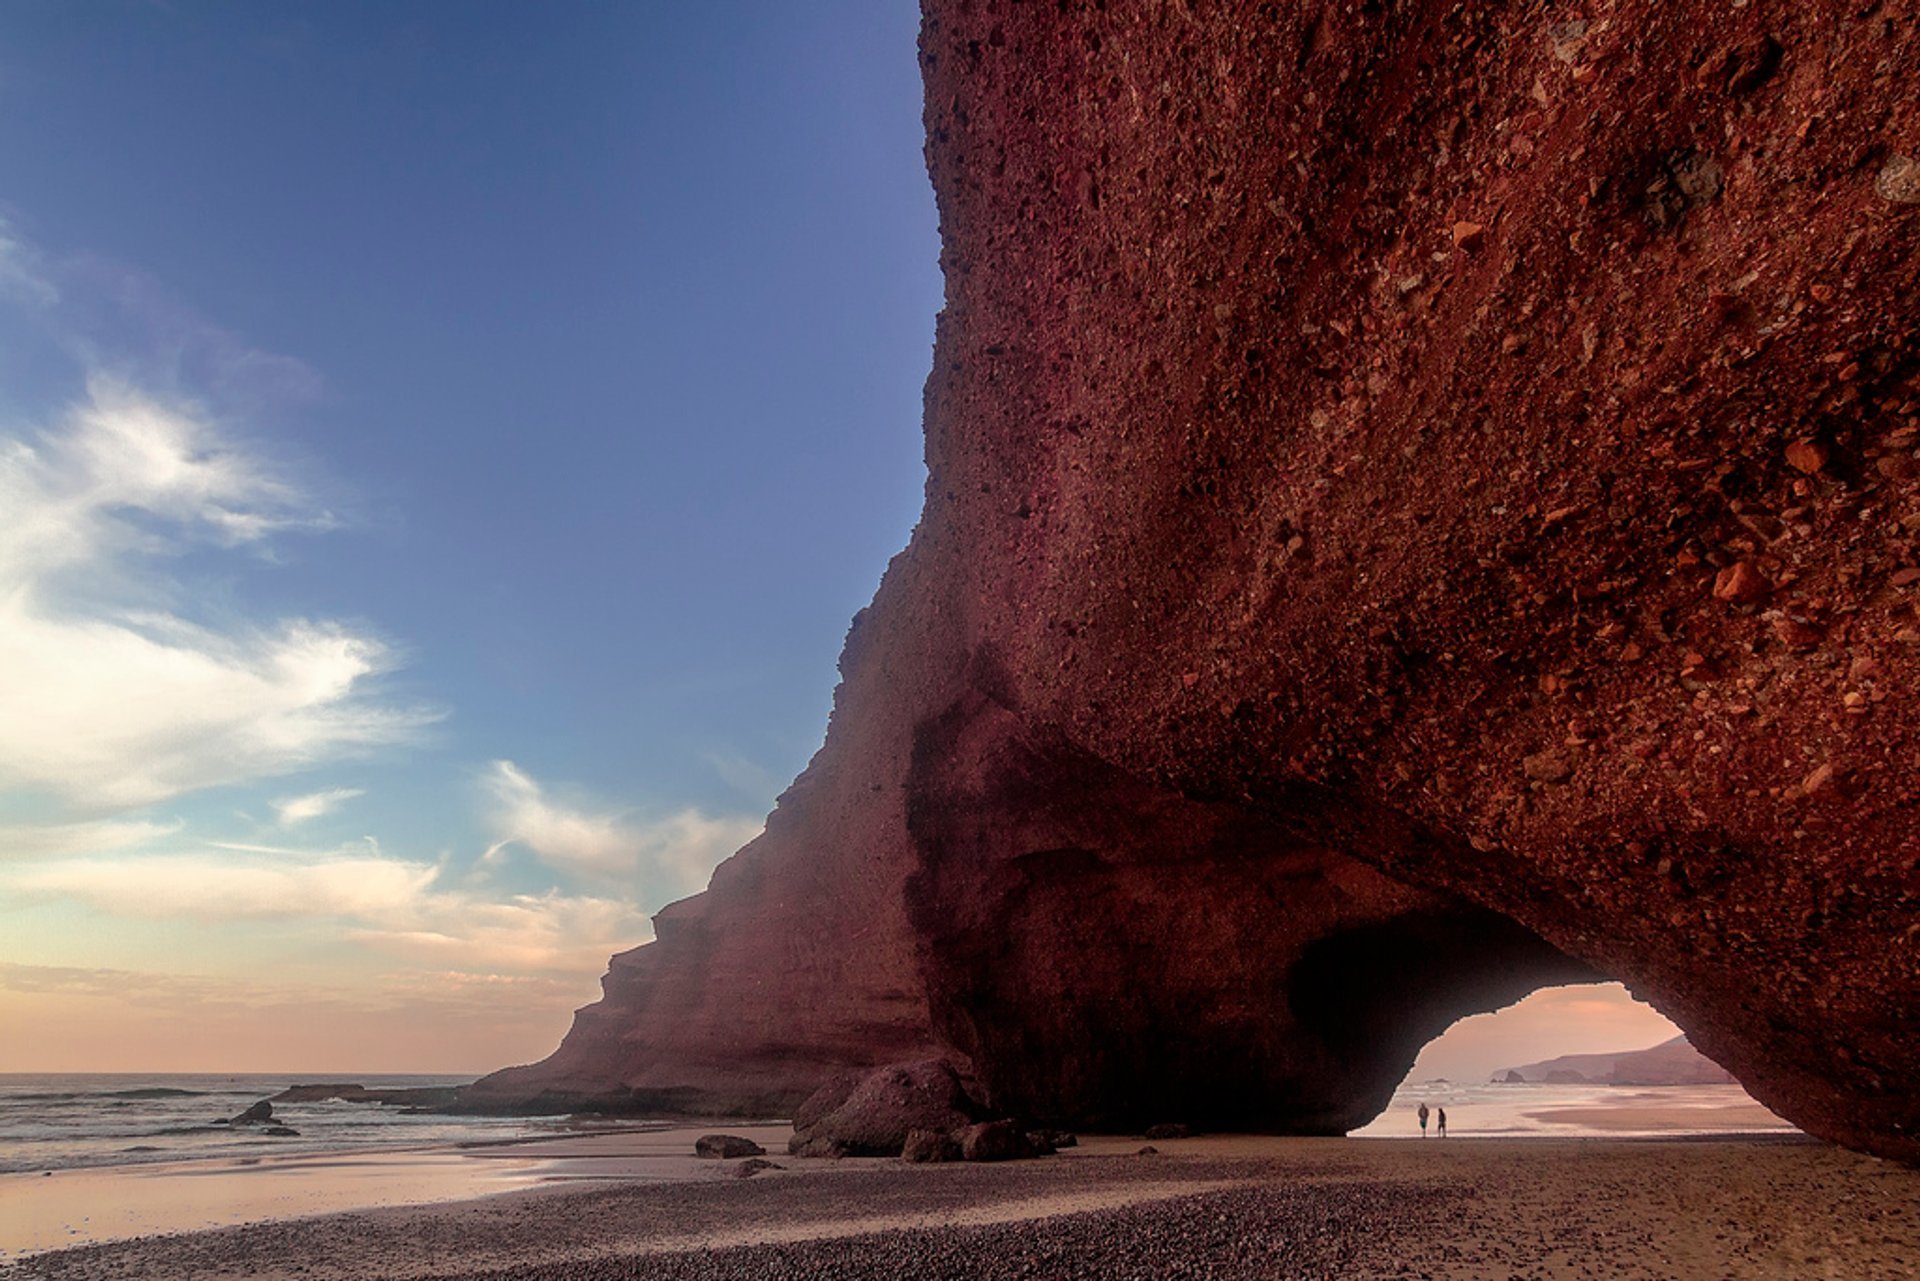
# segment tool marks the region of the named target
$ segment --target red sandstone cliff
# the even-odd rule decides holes
[[[486,1083],[496,1099],[573,1087],[750,1107],[797,1095],[829,1065],[958,1048],[1001,1102],[1070,1116],[1133,1117],[1168,1089],[1276,1129],[1337,1127],[1444,1021],[1586,965],[1629,981],[1772,1108],[1813,1132],[1886,1154],[1920,1156],[1917,683],[1920,678],[1920,162],[1920,38],[1912,5],[1306,3],[928,1],[922,53],[949,294],[927,391],[928,501],[919,529],[852,637],[830,738],[761,839],[722,869],[708,893],[663,915],[660,942],[623,957],[554,1059]]]

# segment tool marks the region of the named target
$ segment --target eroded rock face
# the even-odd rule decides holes
[[[1708,24],[1694,5],[1621,5],[1579,16],[1533,7],[1173,5],[940,8],[929,34],[931,146],[956,290],[931,393],[937,481],[923,536],[970,549],[953,563],[978,668],[1017,717],[1132,775],[1289,824],[1401,881],[1481,902],[1651,996],[1767,1102],[1819,1133],[1911,1155],[1916,1103],[1914,806],[1916,299],[1920,224],[1875,183],[1920,126],[1913,98],[1885,91],[1920,55],[1910,10],[1857,19],[1799,5],[1756,4]]]
[[[1920,211],[1897,188],[1920,143],[1920,39],[1912,6],[1688,5],[1060,3],[930,0],[923,36],[930,166],[940,203],[948,293],[927,393],[928,497],[920,528],[851,636],[829,741],[759,840],[662,921],[659,942],[622,959],[555,1059],[493,1088],[609,1090],[769,1104],[802,1095],[834,1066],[963,1051],[995,1107],[1324,1130],[1352,1122],[1446,1019],[1588,965],[1649,997],[1772,1108],[1816,1133],[1888,1155],[1920,1156],[1920,917],[1916,749],[1920,568]]]

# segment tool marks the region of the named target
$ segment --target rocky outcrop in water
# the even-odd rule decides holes
[[[708,893],[662,913],[658,942],[623,956],[552,1060],[481,1083],[478,1102],[599,1098],[630,1106],[788,1108],[836,1067],[959,1053],[996,1108],[1080,1122],[1163,1116],[1321,1132],[1353,1123],[1446,1021],[1578,973],[1624,978],[1771,1108],[1813,1132],[1884,1154],[1920,1157],[1919,773],[1914,767],[1920,673],[1920,211],[1904,194],[1920,141],[1920,39],[1911,5],[1456,4],[1057,3],[929,0],[922,44],[929,162],[940,204],[947,291],[927,393],[928,492],[920,527],[849,637],[829,740],[759,840],[721,869]]]

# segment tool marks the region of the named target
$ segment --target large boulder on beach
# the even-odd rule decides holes
[[[822,1154],[874,1156],[899,1156],[910,1132],[915,1130],[950,1131],[972,1124],[978,1110],[953,1065],[943,1060],[925,1060],[883,1067],[852,1079],[840,1077],[824,1086],[796,1112],[790,1151],[797,1155]]]
[[[1908,198],[1920,120],[1920,45],[1904,12],[1762,0],[1736,7],[1626,0],[1579,15],[1517,5],[990,4],[925,0],[920,54],[946,286],[925,402],[927,485],[916,533],[848,634],[827,740],[755,841],[656,921],[656,942],[614,958],[604,989],[550,1060],[478,1083],[477,1105],[589,1097],[638,1106],[789,1109],[833,1069],[944,1055],[966,1061],[995,1112],[1131,1128],[1174,1114],[1200,1124],[1334,1134],[1376,1115],[1427,1039],[1551,982],[1620,978],[1773,1110],[1822,1137],[1920,1161],[1920,933],[1912,930],[1920,814],[1920,209]]]
[[[710,1134],[699,1137],[695,1143],[695,1153],[698,1157],[712,1159],[732,1159],[765,1156],[765,1148],[754,1141],[740,1136],[721,1134]]]
[[[1024,1130],[1014,1119],[1002,1119],[978,1123],[963,1129],[958,1135],[962,1158],[969,1162],[990,1162],[1019,1159],[1036,1155],[1035,1149],[1027,1140]]]

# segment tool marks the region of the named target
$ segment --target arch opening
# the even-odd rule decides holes
[[[1418,1107],[1447,1110],[1451,1135],[1570,1137],[1732,1132],[1792,1132],[1795,1128],[1752,1098],[1731,1073],[1693,1048],[1677,1025],[1615,981],[1548,985],[1503,1008],[1458,1019],[1423,1047],[1383,1113],[1354,1132],[1358,1137],[1412,1137],[1420,1133]]]
[[[1178,794],[1035,732],[990,697],[973,694],[919,729],[908,793],[908,820],[919,862],[906,890],[932,1015],[940,1034],[969,1058],[992,1107],[1050,1123],[1122,1131],[1171,1120],[1217,1129],[1337,1135],[1365,1125],[1383,1109],[1423,1046],[1463,1016],[1509,1004],[1540,987],[1601,977],[1510,919],[1451,897],[1411,887],[1247,808]]]

